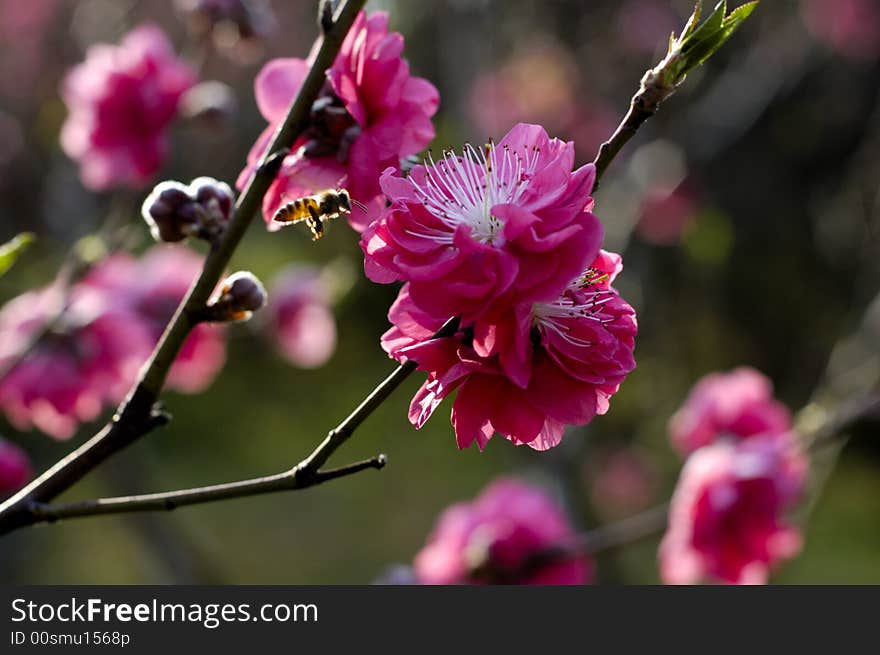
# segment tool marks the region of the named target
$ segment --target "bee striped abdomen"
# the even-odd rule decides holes
[[[289,224],[305,221],[313,235],[315,241],[323,235],[324,228],[323,221],[337,218],[350,212],[352,203],[356,204],[359,209],[366,212],[366,207],[351,198],[345,189],[327,189],[316,194],[291,201],[281,206],[272,217],[273,222]]]
[[[310,198],[302,198],[290,202],[280,207],[277,211],[273,218],[274,222],[289,223],[304,220],[310,216],[309,207],[314,201]]]

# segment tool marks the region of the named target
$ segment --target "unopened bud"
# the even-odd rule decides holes
[[[155,241],[174,242],[181,241],[196,231],[197,220],[194,212],[188,212],[193,215],[188,219],[182,217],[182,209],[192,202],[185,186],[175,181],[164,181],[157,185],[145,200],[142,206],[142,215],[149,227]]]
[[[267,294],[261,282],[251,272],[239,271],[230,276],[223,282],[219,294],[213,302],[208,305],[205,320],[215,322],[243,321],[249,319],[254,311],[258,310],[266,304]]]
[[[187,186],[175,181],[165,181],[156,186],[143,203],[142,214],[149,227],[153,236],[157,241],[176,242],[192,236],[213,241],[223,232],[231,216],[234,203],[234,196],[230,186],[211,177],[199,177]]]
[[[225,224],[231,216],[234,203],[234,195],[229,185],[210,177],[200,177],[193,180],[189,186],[189,190],[196,203],[206,210],[216,222]]]

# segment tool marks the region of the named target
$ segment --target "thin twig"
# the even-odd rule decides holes
[[[666,528],[669,504],[662,504],[628,518],[593,529],[575,536],[571,539],[539,551],[528,557],[521,567],[511,576],[512,581],[526,579],[547,565],[594,555],[617,548],[630,545],[655,536]]]
[[[304,489],[332,480],[355,474],[368,469],[382,469],[387,461],[384,454],[338,468],[308,474],[299,466],[281,473],[264,477],[177,491],[108,498],[51,505],[36,503],[33,510],[39,522],[53,522],[58,520],[99,515],[151,511],[169,511],[180,507],[277,492]]]
[[[206,258],[201,273],[178,308],[136,383],[112,420],[92,438],[60,461],[0,506],[0,535],[40,520],[36,512],[39,504],[48,502],[70,487],[102,462],[168,419],[155,408],[169,370],[187,336],[196,324],[194,318],[207,303],[235,250],[260,207],[262,199],[275,177],[282,160],[278,155],[290,147],[307,126],[312,105],[325,84],[327,69],[332,65],[346,35],[366,0],[346,0],[337,11],[331,28],[319,37],[319,49],[297,95],[275,133],[261,163],[237,201],[234,214],[223,237]]]
[[[649,71],[642,79],[639,91],[632,97],[628,111],[611,137],[601,145],[593,163],[596,168],[596,174],[594,190],[598,188],[600,180],[608,167],[620,151],[635,135],[643,124],[657,112],[662,102],[675,92],[676,86],[667,87],[657,84],[657,75],[652,75],[653,71]]]
[[[360,404],[352,413],[330,432],[321,444],[305,459],[292,469],[271,476],[197,488],[159,493],[99,499],[62,504],[33,503],[30,523],[50,522],[65,518],[102,514],[168,510],[185,505],[201,504],[231,498],[238,498],[280,491],[304,489],[329,480],[370,468],[381,469],[387,463],[384,455],[339,469],[319,470],[329,458],[354,432],[391,394],[417,367],[416,362],[409,360],[392,371]],[[450,319],[432,338],[441,338],[454,334],[458,327],[458,319]]]
[[[669,505],[662,504],[633,516],[611,524],[605,525],[584,533],[578,537],[571,547],[575,552],[593,555],[625,545],[629,545],[653,536],[666,527]]]
[[[306,458],[301,465],[307,471],[317,471],[338,448],[348,440],[359,425],[380,406],[403,381],[417,369],[417,363],[411,359],[399,366],[380,383],[356,409],[334,429],[330,431],[324,441]],[[451,336],[455,334],[459,326],[459,319],[455,317],[448,320],[432,337],[433,339]]]

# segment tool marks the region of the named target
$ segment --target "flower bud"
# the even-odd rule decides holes
[[[142,215],[149,226],[155,241],[176,242],[191,236],[213,241],[223,232],[231,216],[234,204],[234,198],[231,188],[226,184],[210,177],[195,178],[188,187],[176,181],[165,181],[156,186],[143,203]]]
[[[180,212],[181,208],[191,202],[185,186],[175,181],[164,181],[157,185],[145,200],[142,206],[142,216],[149,226],[152,236],[156,241],[175,242],[182,240],[192,233],[196,223],[181,219]]]
[[[234,196],[230,186],[211,177],[200,177],[193,180],[189,186],[189,191],[196,203],[202,207],[209,214],[211,219],[224,226],[231,216],[234,203]]]
[[[207,307],[205,320],[215,322],[243,321],[249,319],[253,312],[263,307],[267,300],[267,294],[261,282],[251,272],[239,271],[228,277],[223,283],[219,294],[213,302]]]

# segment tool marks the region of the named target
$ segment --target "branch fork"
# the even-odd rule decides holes
[[[126,499],[106,499],[51,507],[46,504],[68,489],[108,458],[168,420],[157,404],[169,370],[187,336],[196,325],[235,250],[260,207],[263,197],[277,174],[285,155],[308,124],[311,107],[326,82],[326,71],[334,61],[365,0],[345,0],[328,21],[327,2],[321,4],[322,30],[316,55],[297,95],[277,129],[258,169],[236,201],[232,218],[222,236],[212,246],[199,276],[178,308],[136,383],[111,420],[93,437],[0,505],[0,535],[24,526],[63,516],[75,516],[114,511],[126,506]],[[201,498],[187,495],[197,489],[166,494],[127,497],[132,508],[162,509],[169,498],[175,507],[182,503],[180,499]],[[287,472],[267,478],[206,488],[221,496],[253,482],[259,490],[267,480],[274,484],[289,484]],[[313,484],[375,466],[351,466],[321,474],[315,466]],[[151,501],[162,506],[148,506]]]

